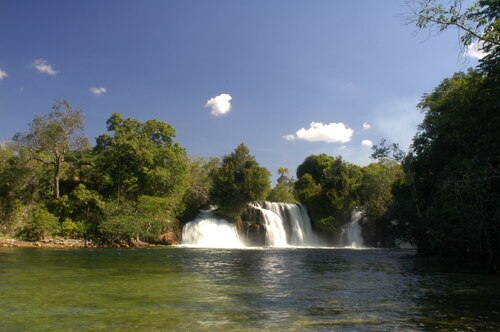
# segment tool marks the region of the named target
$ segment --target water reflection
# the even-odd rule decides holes
[[[411,259],[403,263],[410,274],[418,276],[408,291],[408,296],[412,296],[417,304],[418,313],[414,319],[414,323],[426,330],[445,330],[496,331],[500,330],[500,277],[485,274],[457,272],[461,268],[455,264],[450,265],[443,261],[433,260]]]
[[[121,330],[134,329],[155,330],[314,330],[320,331],[443,330],[500,330],[500,286],[498,276],[494,276],[451,272],[443,265],[416,258],[413,252],[381,250],[286,249],[246,250],[228,250],[171,248],[155,250],[0,250],[0,295],[2,299],[0,310],[0,330],[69,330],[74,329],[97,330]]]

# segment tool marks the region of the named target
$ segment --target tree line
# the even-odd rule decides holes
[[[372,149],[375,163],[362,167],[344,161],[340,156],[309,155],[297,169],[295,180],[286,168],[279,168],[277,184],[271,189],[270,172],[260,165],[243,143],[221,158],[190,158],[185,150],[175,139],[175,129],[167,123],[151,120],[143,122],[114,113],[106,122],[108,132],[98,137],[92,147],[83,133],[83,114],[64,100],[55,102],[51,113],[35,116],[27,132],[16,134],[11,140],[0,145],[0,234],[34,240],[55,235],[106,242],[138,240],[155,241],[165,232],[178,233],[182,223],[193,219],[200,208],[213,204],[219,206],[219,213],[234,221],[238,220],[249,202],[263,199],[306,204],[315,229],[331,237],[337,236],[355,208],[362,208],[365,216],[363,227],[369,245],[391,246],[396,238],[416,244],[420,253],[441,254],[484,259],[492,271],[499,266],[500,252],[500,25],[498,1],[479,1],[461,14],[456,7],[445,9],[428,0],[417,2],[415,21],[420,28],[431,26],[443,30],[456,26],[464,31],[462,44],[478,41],[486,54],[477,67],[445,79],[431,92],[423,96],[418,108],[425,114],[409,150],[403,152],[397,144],[383,141]]]
[[[385,161],[361,167],[347,163],[341,159],[323,155],[308,157],[297,171],[298,181],[289,176],[287,168],[280,168],[277,184],[271,189],[270,172],[260,165],[244,144],[238,145],[233,152],[221,158],[190,158],[185,150],[175,139],[175,129],[167,123],[151,120],[143,122],[114,113],[106,122],[108,132],[97,137],[95,145],[91,146],[84,134],[83,111],[74,109],[67,100],[56,101],[48,114],[35,116],[27,131],[15,134],[11,141],[5,142],[0,146],[0,234],[32,240],[53,236],[92,239],[96,241],[110,243],[123,240],[154,241],[167,232],[179,233],[182,223],[192,220],[201,208],[216,204],[219,208],[218,213],[233,221],[239,220],[249,202],[268,199],[272,201],[306,203],[319,229],[332,234],[347,221],[346,217],[354,206],[365,203],[367,213],[373,221],[385,214],[391,197],[390,184],[401,174],[399,165]]]
[[[459,33],[462,51],[474,44],[483,55],[477,67],[445,79],[430,93],[424,95],[417,107],[424,113],[424,121],[420,124],[409,151],[402,151],[396,143],[390,144],[383,140],[373,151],[373,158],[391,158],[401,164],[405,175],[402,181],[397,181],[393,186],[394,201],[389,211],[393,218],[400,221],[398,225],[399,236],[414,242],[421,253],[446,255],[483,260],[491,271],[500,270],[500,22],[500,3],[495,0],[479,0],[467,6],[460,0],[448,2],[448,7],[433,0],[420,0],[413,3],[412,21],[421,29],[429,28],[433,33],[455,28]]]

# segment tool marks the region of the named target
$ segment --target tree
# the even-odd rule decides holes
[[[413,159],[413,154],[411,151],[407,153],[401,150],[398,143],[393,143],[391,144],[387,143],[386,139],[382,139],[380,143],[372,147],[372,151],[371,158],[375,159],[384,160],[388,159],[396,162],[400,164],[403,168],[408,178],[407,184],[410,185],[410,190],[416,213],[418,218],[422,218],[422,216],[417,196],[417,192],[415,184],[415,177],[414,173],[411,169],[410,165]]]
[[[289,170],[285,167],[279,167],[278,170],[279,178],[278,176],[277,183],[285,183],[289,181],[290,181],[289,176],[288,178]]]
[[[315,181],[319,183],[323,183],[326,179],[325,171],[329,166],[333,164],[334,158],[325,154],[318,155],[313,155],[309,156],[298,166],[297,171],[297,178],[299,179],[306,174],[310,174]]]
[[[268,170],[260,165],[250,153],[249,149],[244,144],[240,144],[232,153],[223,157],[221,166],[212,173],[212,177],[213,185],[211,195],[211,200],[219,207],[221,212],[226,215],[233,218],[237,218],[248,203],[266,198],[270,190],[270,174]]]
[[[435,253],[460,256],[487,257],[490,269],[494,269],[499,265],[500,249],[500,181],[500,136],[499,101],[500,91],[495,74],[471,69],[468,73],[457,73],[452,78],[446,79],[431,93],[424,96],[418,106],[425,115],[408,154],[403,159],[403,168],[410,180],[405,183],[398,183],[394,189],[396,194],[393,210],[401,222],[408,224],[409,232],[417,244],[419,251],[423,253]],[[412,193],[416,209],[408,209],[408,192]]]
[[[396,162],[389,160],[382,160],[379,162],[370,164],[362,168],[362,176],[359,191],[360,201],[365,213],[368,218],[375,221],[387,215],[393,199],[392,188],[393,183],[397,181],[403,176],[403,172],[401,166]]]
[[[312,220],[314,224],[327,232],[332,233],[338,232],[343,224],[349,220],[351,213],[355,207],[359,205],[358,190],[359,184],[361,177],[361,167],[346,162],[340,157],[332,157],[325,154],[308,156],[304,161],[297,169],[297,175],[298,179],[295,185],[295,189],[299,198],[300,202],[306,205]]]
[[[173,141],[175,134],[174,128],[166,123],[155,120],[149,120],[143,123],[135,119],[124,118],[118,113],[114,113],[107,121],[107,130],[113,133],[98,136],[93,152],[96,159],[95,163],[97,168],[103,176],[104,187],[102,190],[109,195],[114,195],[119,203],[124,199],[137,200],[139,196],[144,195],[164,197],[175,197],[181,199],[186,188],[187,160],[185,149]]]
[[[220,165],[220,158],[198,158],[196,159],[190,159],[188,167],[188,186],[183,198],[183,202],[181,220],[186,222],[194,219],[199,212],[200,208],[205,207],[205,209],[210,202],[210,194],[213,184],[211,175]]]
[[[52,112],[48,114],[35,117],[30,125],[30,129],[28,133],[18,133],[14,136],[13,140],[17,145],[19,149],[26,151],[31,159],[52,167],[53,175],[53,194],[54,198],[59,199],[60,195],[59,185],[62,165],[75,150],[82,149],[88,146],[87,138],[83,135],[84,122],[81,110],[74,110],[67,100],[56,101],[52,108]]]
[[[285,202],[296,203],[297,201],[294,191],[294,184],[295,182],[293,178],[288,178],[288,169],[284,167],[280,167],[278,170],[279,177],[278,177],[276,186],[271,190],[267,199],[270,201],[279,202]]]
[[[174,213],[177,202],[172,202],[173,199],[168,197],[158,197],[143,195],[138,197],[136,202],[132,201],[120,202],[122,203],[112,202],[106,205],[106,217],[98,226],[98,230],[105,242],[112,243],[123,241],[131,242],[136,241],[144,241],[153,242],[158,241],[160,235],[168,231],[174,231],[178,225],[175,219]]]
[[[68,195],[64,195],[56,203],[51,206],[52,209],[60,219],[61,222],[71,224],[70,222],[75,222],[79,225],[82,225],[80,235],[82,235],[86,238],[94,238],[98,236],[98,228],[99,224],[104,218],[104,213],[105,203],[102,197],[97,192],[87,189],[84,184],[80,184]]]
[[[482,60],[483,68],[490,70],[494,68],[498,69],[500,54],[500,2],[497,0],[480,0],[467,7],[462,0],[458,0],[450,1],[445,5],[436,0],[417,0],[409,2],[410,14],[407,18],[408,23],[413,23],[420,29],[429,29],[430,33],[441,32],[455,27],[459,32],[460,43],[463,51],[471,44],[477,44],[479,48],[488,55]]]
[[[385,246],[392,246],[394,237],[398,230],[394,226],[393,216],[389,213],[394,201],[393,188],[394,184],[402,179],[404,175],[401,165],[394,160],[383,159],[379,162],[370,164],[362,168],[362,176],[359,188],[359,199],[366,218],[363,224],[363,233],[365,244],[374,245],[381,244]]]
[[[425,113],[424,119],[414,140],[412,149],[415,156],[410,165],[415,175],[417,188],[426,219],[426,224],[430,237],[431,248],[440,252],[448,252],[452,250],[456,253],[475,252],[475,253],[488,252],[491,258],[499,254],[500,235],[498,231],[500,224],[500,212],[498,204],[500,200],[499,183],[500,170],[499,165],[500,143],[500,121],[498,117],[500,89],[498,85],[491,84],[491,76],[472,70],[467,73],[457,73],[450,79],[445,79],[431,94],[425,95],[419,106]]]

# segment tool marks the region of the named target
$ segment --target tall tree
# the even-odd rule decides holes
[[[253,201],[265,199],[270,191],[270,174],[267,169],[259,165],[254,156],[250,155],[250,151],[244,144],[240,144],[231,154],[224,156],[220,167],[213,172],[212,176],[213,180],[213,184],[211,196],[213,202],[219,206],[222,213],[234,218],[238,217],[247,204]]]
[[[293,203],[297,202],[295,195],[294,185],[295,181],[293,178],[288,177],[288,169],[284,167],[280,167],[278,170],[279,177],[278,177],[276,186],[272,189],[267,199],[271,201],[278,202],[288,202]]]
[[[420,251],[426,253],[441,253],[464,256],[475,255],[488,257],[490,270],[500,265],[500,212],[499,208],[500,196],[500,134],[499,101],[500,91],[496,74],[471,69],[468,73],[457,73],[452,78],[446,79],[431,93],[424,96],[419,105],[425,116],[413,141],[412,147],[403,159],[403,168],[412,180],[405,185],[400,183],[396,186],[395,213],[408,222],[409,229]],[[417,209],[408,209],[408,192],[411,192]],[[375,154],[385,149],[375,149]],[[386,148],[387,153],[395,150]]]
[[[112,133],[102,135],[97,138],[94,153],[96,157],[96,166],[104,176],[103,180],[106,184],[109,195],[114,194],[119,202],[125,199],[137,200],[142,195],[182,198],[186,186],[187,166],[186,150],[173,140],[176,134],[174,128],[166,123],[155,120],[150,120],[143,122],[130,118],[124,118],[118,113],[114,113],[107,121],[107,129]]]
[[[332,157],[325,154],[307,156],[302,164],[297,167],[297,175],[298,179],[295,183],[295,188],[300,201],[307,206],[313,222],[317,226],[325,231],[332,233],[338,232],[343,224],[348,221],[352,210],[359,204],[358,191],[359,183],[362,175],[360,167],[346,162],[340,157]]]
[[[26,151],[30,159],[51,166],[53,170],[53,194],[54,198],[59,199],[60,195],[59,185],[62,165],[74,151],[88,147],[88,143],[86,138],[83,133],[84,125],[83,116],[81,110],[74,110],[67,100],[59,100],[52,106],[52,112],[44,115],[36,115],[31,123],[29,132],[25,133],[18,133],[14,136],[13,140],[21,150]]]

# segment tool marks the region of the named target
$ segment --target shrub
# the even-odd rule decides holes
[[[170,210],[175,205],[171,198],[155,197],[143,195],[139,197],[138,202],[126,202],[119,204],[115,202],[111,202],[106,205],[106,216],[108,217],[99,224],[99,231],[105,241],[112,243],[123,240],[128,241],[132,239],[147,241],[156,241],[160,234],[164,233],[174,227],[173,216]]]
[[[70,218],[66,218],[61,224],[61,226],[60,235],[66,238],[82,238],[84,234],[84,227],[83,223],[79,222],[75,222],[71,219]]]
[[[43,207],[35,207],[31,212],[29,220],[25,227],[21,229],[20,236],[29,240],[40,240],[57,233],[58,229],[58,218],[54,215],[49,212]]]

